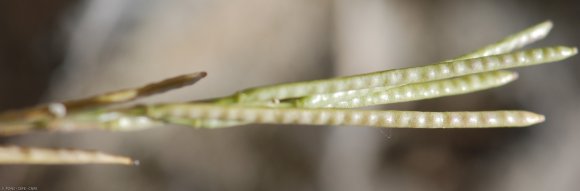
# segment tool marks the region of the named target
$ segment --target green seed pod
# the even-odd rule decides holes
[[[527,66],[558,61],[577,54],[576,48],[558,46],[556,47],[548,47],[497,55],[461,60],[457,60],[419,67],[391,70],[351,76],[329,79],[276,85],[245,90],[235,95],[238,102],[251,102],[303,97],[309,95],[328,93],[369,88],[384,87],[391,87],[414,83],[430,81],[496,70]]]
[[[471,53],[464,55],[454,59],[457,60],[473,58],[494,55],[506,53],[520,48],[537,41],[542,39],[547,36],[551,29],[553,25],[551,21],[546,21],[514,34],[509,36],[500,41],[490,45],[484,47]]]
[[[441,97],[468,93],[500,86],[508,83],[516,79],[518,75],[514,72],[504,71],[495,71],[469,75],[448,79],[411,84],[388,89],[382,88],[355,90],[310,96],[296,100],[295,103],[297,107],[310,108],[351,108],[394,103],[412,101]]]
[[[428,112],[406,111],[383,111],[361,110],[335,109],[297,109],[291,108],[287,109],[273,108],[252,108],[240,106],[223,106],[208,104],[166,104],[148,107],[147,115],[152,118],[161,120],[165,120],[169,118],[176,119],[212,119],[240,121],[247,123],[272,124],[292,124],[315,125],[343,125],[366,126],[394,128],[479,128],[502,127],[516,127],[527,126],[542,122],[545,118],[541,115],[525,111],[498,111],[476,112]]]

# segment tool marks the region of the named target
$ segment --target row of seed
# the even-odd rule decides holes
[[[375,111],[365,110],[329,109],[283,109],[261,108],[252,108],[236,106],[219,106],[207,104],[191,104],[187,105],[179,104],[166,104],[164,105],[153,106],[149,108],[148,115],[153,118],[160,119],[172,118],[193,119],[212,119],[240,121],[250,123],[277,124],[331,125],[346,125],[365,126],[384,127],[417,128],[455,128],[498,127],[506,127],[529,126],[543,121],[543,116],[538,114],[525,111],[499,111],[477,112],[427,112],[405,111]]]
[[[381,91],[377,91],[373,89],[355,90],[310,96],[297,100],[296,107],[313,108],[348,108],[361,107],[373,105],[386,104],[411,101],[461,94],[478,91],[503,85],[517,79],[517,73],[506,71],[494,71],[441,80],[412,84],[402,86]]]
[[[301,97],[309,95],[361,89],[377,87],[394,86],[443,79],[471,74],[510,68],[539,64],[561,60],[576,54],[576,49],[567,47],[560,46],[558,47],[551,47],[534,49],[512,53],[469,59],[452,61],[420,67],[385,71],[353,76],[324,80],[311,81],[269,86],[243,91],[237,94],[237,98],[239,102],[245,102],[292,98]]]
[[[549,33],[553,25],[551,21],[545,21],[515,34],[511,35],[496,43],[487,46],[471,53],[462,56],[455,59],[454,60],[474,58],[478,57],[487,56],[506,53],[522,47],[542,39]]]

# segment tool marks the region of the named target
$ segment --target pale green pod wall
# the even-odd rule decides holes
[[[361,110],[333,109],[290,109],[252,108],[236,106],[219,106],[207,104],[192,104],[186,105],[180,104],[152,106],[148,108],[148,115],[153,118],[162,120],[166,118],[201,119],[215,119],[240,121],[250,123],[273,124],[292,124],[315,125],[343,125],[366,126],[396,128],[478,128],[501,127],[518,127],[531,125],[544,121],[544,116],[526,111],[505,111],[483,112],[428,112],[406,111],[383,111]]]
[[[493,44],[484,47],[473,52],[459,57],[454,59],[455,60],[474,58],[479,57],[500,54],[506,53],[517,49],[542,39],[549,33],[553,26],[552,21],[546,21],[541,23],[509,36]]]
[[[461,60],[450,61],[426,66],[377,72],[373,73],[330,79],[285,84],[262,87],[243,91],[235,95],[238,102],[249,102],[302,97],[309,95],[361,89],[377,87],[391,86],[398,86],[413,83],[436,80],[477,73],[539,64],[558,61],[567,58],[576,54],[577,50],[573,48],[561,46],[527,50],[504,54]]]
[[[515,80],[517,76],[516,72],[502,71],[495,71],[469,75],[448,79],[419,83],[411,84],[384,90],[367,89],[316,95],[303,98],[296,101],[296,107],[313,108],[351,108],[403,102],[441,97],[468,93],[482,90],[500,86]]]

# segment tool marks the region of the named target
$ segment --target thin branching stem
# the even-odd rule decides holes
[[[91,129],[98,129],[114,131],[128,131],[173,124],[204,128],[216,128],[236,126],[247,124],[347,125],[392,128],[477,128],[524,127],[543,122],[545,116],[527,111],[474,111],[440,112],[402,111],[356,110],[351,108],[428,99],[474,92],[504,85],[516,79],[517,74],[503,69],[522,67],[559,61],[575,55],[578,50],[574,47],[556,46],[517,51],[513,51],[543,38],[548,34],[553,25],[550,21],[546,21],[468,54],[449,60],[425,66],[389,70],[336,78],[280,84],[247,89],[230,96],[207,100],[178,103],[138,105],[121,108],[112,108],[111,106],[189,85],[194,83],[206,76],[206,72],[201,72],[179,76],[140,87],[106,93],[82,99],[52,103],[22,110],[0,114],[0,135],[23,134],[38,131],[71,131]],[[12,146],[0,146],[0,164],[90,164],[94,163],[117,164],[134,164],[130,158],[89,151],[39,148],[27,148]]]

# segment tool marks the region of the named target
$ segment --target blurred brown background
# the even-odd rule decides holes
[[[337,0],[177,0],[155,1],[119,0],[64,0],[42,1],[2,0],[0,6],[0,111],[33,105],[40,102],[76,98],[114,89],[130,87],[184,73],[206,70],[210,75],[195,86],[143,100],[147,102],[182,101],[227,95],[244,88],[282,82],[316,79],[381,70],[422,65],[457,56],[547,19],[554,21],[555,28],[547,39],[532,46],[563,45],[580,46],[580,4],[576,1],[478,1],[442,0],[437,1]],[[547,115],[546,123],[521,129],[457,130],[434,130],[382,129],[351,127],[281,126],[272,125],[248,126],[215,130],[204,130],[175,126],[130,133],[84,132],[67,134],[45,133],[0,138],[0,144],[95,149],[131,156],[141,161],[141,165],[134,167],[90,165],[86,166],[0,166],[0,186],[36,186],[41,190],[349,190],[433,190],[438,191],[485,190],[577,190],[580,186],[580,87],[580,58],[574,57],[563,62],[520,69],[520,79],[505,87],[479,93],[384,107],[397,109],[435,111],[522,109],[535,111]]]

